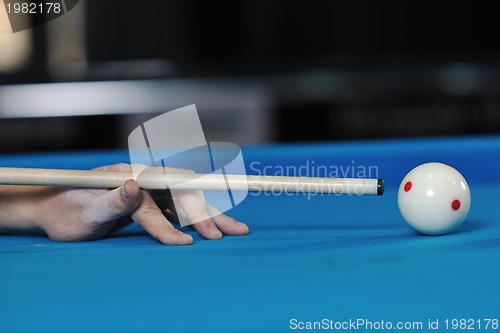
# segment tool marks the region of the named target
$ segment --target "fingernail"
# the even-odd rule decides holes
[[[126,202],[129,198],[130,198],[125,188],[125,185],[122,189],[122,196]]]
[[[190,235],[186,234],[182,234],[181,237],[184,240],[190,240],[186,243],[193,243],[193,237]]]
[[[220,230],[216,227],[216,225],[212,223],[209,228],[210,233],[215,236],[220,236],[221,234]]]

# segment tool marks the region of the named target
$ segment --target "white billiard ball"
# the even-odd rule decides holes
[[[399,209],[403,217],[408,224],[420,233],[428,235],[440,235],[445,234],[453,230],[462,224],[466,217],[470,208],[471,198],[469,187],[464,177],[455,169],[447,165],[440,163],[427,163],[416,167],[407,174],[402,181],[399,187],[398,196],[398,203]]]

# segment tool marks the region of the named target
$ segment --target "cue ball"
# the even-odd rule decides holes
[[[428,235],[440,235],[445,234],[460,226],[466,217],[470,208],[471,198],[469,187],[464,177],[455,169],[447,165],[440,163],[427,163],[416,167],[407,174],[402,181],[399,187],[398,196],[398,203],[399,209],[403,217],[408,224],[420,233]]]

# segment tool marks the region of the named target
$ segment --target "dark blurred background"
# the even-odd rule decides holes
[[[157,114],[190,104],[196,103],[208,139],[248,144],[275,142],[353,140],[432,136],[485,135],[500,133],[500,24],[493,4],[488,8],[484,3],[377,1],[214,1],[166,0],[162,1],[80,0],[77,6],[59,18],[29,30],[13,33],[9,29],[4,4],[0,7],[0,152],[121,148],[126,147],[128,133],[142,122]]]

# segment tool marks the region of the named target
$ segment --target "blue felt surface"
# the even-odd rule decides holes
[[[147,331],[168,332],[222,332],[289,331],[289,320],[317,321],[327,318],[337,321],[362,318],[374,321],[422,321],[425,328],[429,319],[476,318],[500,318],[500,218],[498,166],[500,161],[500,138],[488,138],[400,141],[257,147],[243,149],[247,164],[257,161],[265,165],[303,165],[306,160],[339,165],[378,165],[381,177],[387,181],[387,192],[383,197],[291,196],[250,196],[230,213],[250,225],[252,233],[244,237],[227,237],[219,241],[205,241],[190,230],[196,244],[186,247],[161,246],[134,224],[103,240],[85,243],[56,243],[42,237],[0,236],[0,332],[128,332]],[[396,191],[399,181],[414,165],[437,159],[457,167],[467,177],[472,193],[472,207],[467,221],[454,234],[438,237],[419,236],[404,224],[397,209]],[[126,156],[124,152],[93,153],[0,157],[0,165],[16,166],[86,168],[123,161]]]

